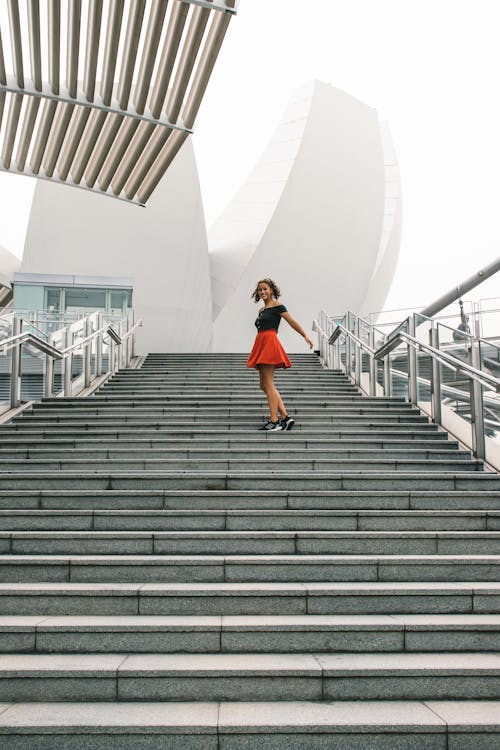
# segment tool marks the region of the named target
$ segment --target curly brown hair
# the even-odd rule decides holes
[[[253,299],[256,303],[260,301],[260,297],[258,291],[259,285],[265,283],[270,287],[273,298],[278,299],[281,295],[280,290],[277,285],[271,278],[265,278],[258,281],[255,288],[251,295],[251,299]]]

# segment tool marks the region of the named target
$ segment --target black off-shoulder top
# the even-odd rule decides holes
[[[281,314],[287,312],[287,308],[283,305],[271,306],[273,307],[264,308],[260,311],[255,323],[255,325],[259,332],[273,329],[277,331],[281,320]]]

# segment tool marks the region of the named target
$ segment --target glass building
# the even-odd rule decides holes
[[[65,275],[25,273],[15,273],[13,283],[14,296],[13,307],[18,310],[51,312],[62,314],[86,315],[92,312],[101,312],[111,316],[124,316],[132,307],[133,286],[131,279],[119,277]]]

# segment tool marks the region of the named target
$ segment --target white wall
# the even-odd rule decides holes
[[[19,270],[20,260],[3,246],[0,246],[0,285],[2,285],[10,287],[14,273]]]
[[[253,173],[209,234],[212,283],[214,294],[214,351],[247,351],[255,334],[253,326],[257,307],[248,299],[257,279],[270,276],[281,286],[283,302],[298,321],[310,332],[313,319],[321,307],[336,314],[349,309],[360,311],[369,292],[373,305],[382,306],[391,282],[394,269],[391,263],[384,264],[386,273],[374,273],[378,257],[380,269],[385,253],[379,254],[383,235],[386,186],[385,158],[377,112],[353,97],[326,84],[316,81],[295,93],[279,127]],[[283,322],[280,329],[280,337],[288,351],[305,351],[305,342]]]
[[[145,323],[138,336],[139,353],[154,351],[202,352],[210,350],[212,333],[210,284],[206,232],[197,172],[191,142],[187,140],[145,208],[82,190],[43,181],[37,183],[27,233],[21,272],[131,277],[134,285],[133,304],[137,314]]]

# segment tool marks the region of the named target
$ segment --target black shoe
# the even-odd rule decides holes
[[[288,431],[292,429],[294,425],[295,421],[294,418],[289,415],[287,415],[283,420],[282,418],[281,422],[282,431]]]
[[[259,430],[268,431],[282,431],[282,426],[280,422],[278,421],[274,422],[269,420],[266,424],[259,428]]]

